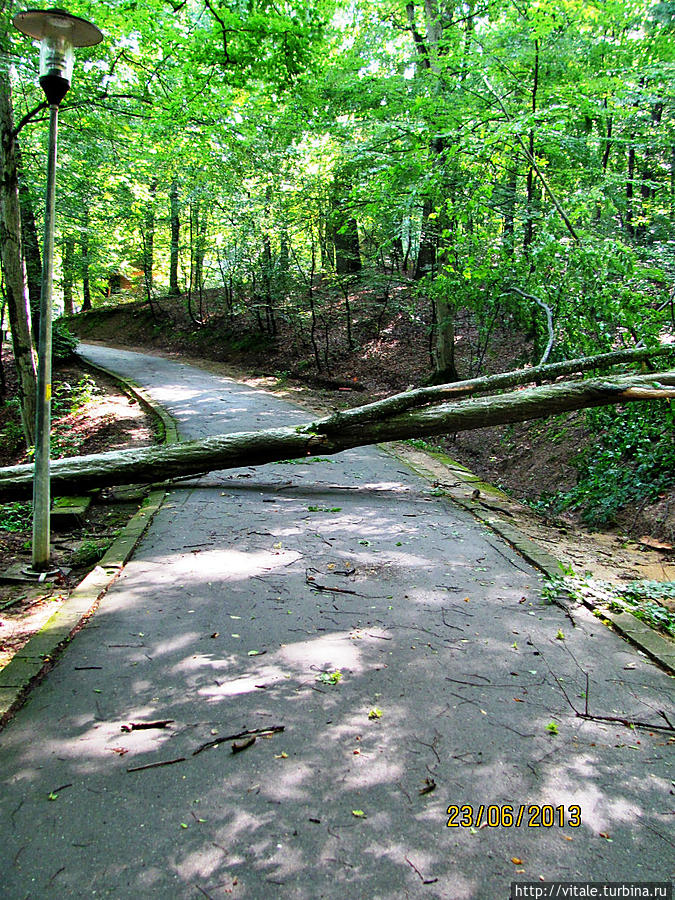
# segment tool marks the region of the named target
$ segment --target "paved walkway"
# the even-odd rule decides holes
[[[673,876],[673,746],[665,734],[577,718],[573,709],[658,723],[663,709],[673,722],[673,681],[582,609],[570,620],[559,607],[542,603],[540,577],[506,545],[383,451],[359,448],[339,456],[208,475],[172,490],[137,551],[88,624],[0,736],[0,837],[3,897],[18,898],[348,898],[507,898],[511,880],[663,881]],[[263,427],[308,416],[271,395],[165,359],[88,346],[86,356],[139,382],[177,417],[183,437]],[[235,753],[229,735],[258,731],[255,743]],[[469,805],[481,824],[453,813],[449,829],[447,808]],[[166,728],[127,730],[124,725],[171,719]]]

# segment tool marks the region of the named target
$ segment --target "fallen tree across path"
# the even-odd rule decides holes
[[[389,413],[386,409],[376,416],[371,408],[366,422],[341,412],[303,425],[229,434],[157,448],[141,448],[56,460],[51,464],[51,484],[54,493],[80,493],[84,490],[124,484],[149,483],[222,469],[245,467],[316,455],[331,455],[354,447],[397,440],[451,433],[545,417],[584,408],[675,397],[675,370],[651,375],[605,378],[538,386],[492,396],[478,397]],[[31,498],[32,490],[33,464],[0,468],[0,501]]]

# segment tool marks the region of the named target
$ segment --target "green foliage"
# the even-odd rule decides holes
[[[64,361],[69,360],[73,355],[80,340],[69,330],[65,324],[60,321],[56,321],[53,326],[52,335],[52,351],[53,359],[59,361]]]
[[[675,613],[666,602],[675,600],[675,583],[649,580],[637,580],[625,585],[619,585],[595,578],[588,574],[581,576],[569,572],[563,576],[548,579],[544,590],[555,595],[564,589],[580,602],[587,601],[596,607],[608,609],[615,612],[628,612],[655,629],[675,637]]]
[[[660,492],[675,483],[675,415],[669,400],[647,404],[632,404],[622,408],[590,410],[586,413],[588,424],[597,436],[593,445],[574,462],[579,471],[578,482],[574,489],[546,500],[549,509],[559,511],[565,508],[580,509],[584,521],[590,526],[601,526],[612,522],[619,509],[630,502],[646,499],[655,500]]]
[[[338,670],[331,672],[323,672],[316,676],[316,680],[322,683],[332,685],[336,685],[342,680],[343,674]]]
[[[95,18],[107,37],[102,46],[78,49],[78,68],[64,113],[60,150],[57,264],[61,285],[73,279],[76,306],[83,302],[85,277],[95,305],[125,276],[137,285],[123,295],[143,298],[144,315],[156,332],[173,327],[163,308],[172,270],[192,323],[183,340],[193,342],[213,325],[213,344],[263,354],[277,342],[281,322],[298,346],[310,351],[317,369],[330,371],[341,342],[350,351],[382,336],[389,320],[398,315],[418,331],[421,353],[440,354],[438,337],[459,319],[468,327],[456,332],[470,375],[504,356],[494,337],[516,328],[530,338],[527,362],[537,362],[549,338],[543,302],[553,315],[553,358],[596,352],[641,340],[652,343],[675,325],[669,292],[674,276],[671,148],[675,141],[670,95],[675,69],[672,51],[673,22],[669,3],[566,1],[563,9],[551,0],[461,8],[448,2],[404,4],[381,0],[196,4],[150,1],[99,5]],[[608,447],[583,463],[578,489],[565,500],[608,522],[622,500],[651,495],[665,480],[670,457],[665,437],[653,452],[646,446],[654,430],[642,423],[643,466],[620,444],[620,425],[608,427]],[[14,62],[18,122],[41,101],[31,44],[12,32],[4,36]],[[34,116],[20,133],[25,159],[39,156],[46,141],[46,118]],[[44,196],[44,171],[30,165],[24,174],[32,197]],[[345,277],[338,264],[345,240],[363,268]],[[55,353],[71,351],[72,339],[56,325]],[[90,3],[74,0],[70,11],[89,17]],[[172,266],[172,217],[181,228]],[[75,250],[66,265],[66,244]],[[529,162],[531,146],[539,174]]]
[[[52,419],[76,414],[88,405],[97,394],[102,393],[91,376],[86,374],[73,386],[67,382],[55,383],[52,401]],[[85,439],[85,434],[71,428],[58,429],[52,428],[50,436],[51,451],[54,458],[77,455]]]
[[[102,557],[112,542],[111,540],[100,541],[89,538],[84,540],[70,558],[70,564],[74,567],[86,567],[96,564]]]
[[[29,530],[31,526],[32,506],[31,502],[19,502],[7,503],[0,505],[0,531],[15,533],[21,533]]]
[[[67,382],[60,382],[55,384],[52,402],[52,412],[54,417],[76,413],[85,406],[96,396],[102,392],[91,375],[85,373],[73,387]]]
[[[4,406],[5,410],[5,421],[0,434],[0,451],[5,455],[11,458],[17,454],[21,449],[25,449],[25,440],[23,430],[21,423],[21,415],[19,401],[15,398],[11,398],[5,402]]]

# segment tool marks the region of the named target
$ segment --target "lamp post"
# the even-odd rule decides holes
[[[104,36],[96,26],[63,10],[54,8],[45,10],[29,10],[16,15],[12,22],[20,32],[41,41],[40,54],[40,83],[50,108],[50,117],[40,310],[38,353],[38,370],[33,497],[32,573],[43,576],[49,570],[50,556],[50,423],[51,419],[52,311],[55,199],[58,122],[59,106],[70,87],[74,62],[74,47],[92,46],[100,42]]]

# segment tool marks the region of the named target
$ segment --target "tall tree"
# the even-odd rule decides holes
[[[32,336],[30,306],[24,278],[19,191],[16,134],[12,105],[12,92],[6,53],[0,48],[0,257],[2,264],[15,363],[17,370],[22,424],[26,442],[29,447],[34,441],[37,376],[36,357]]]

